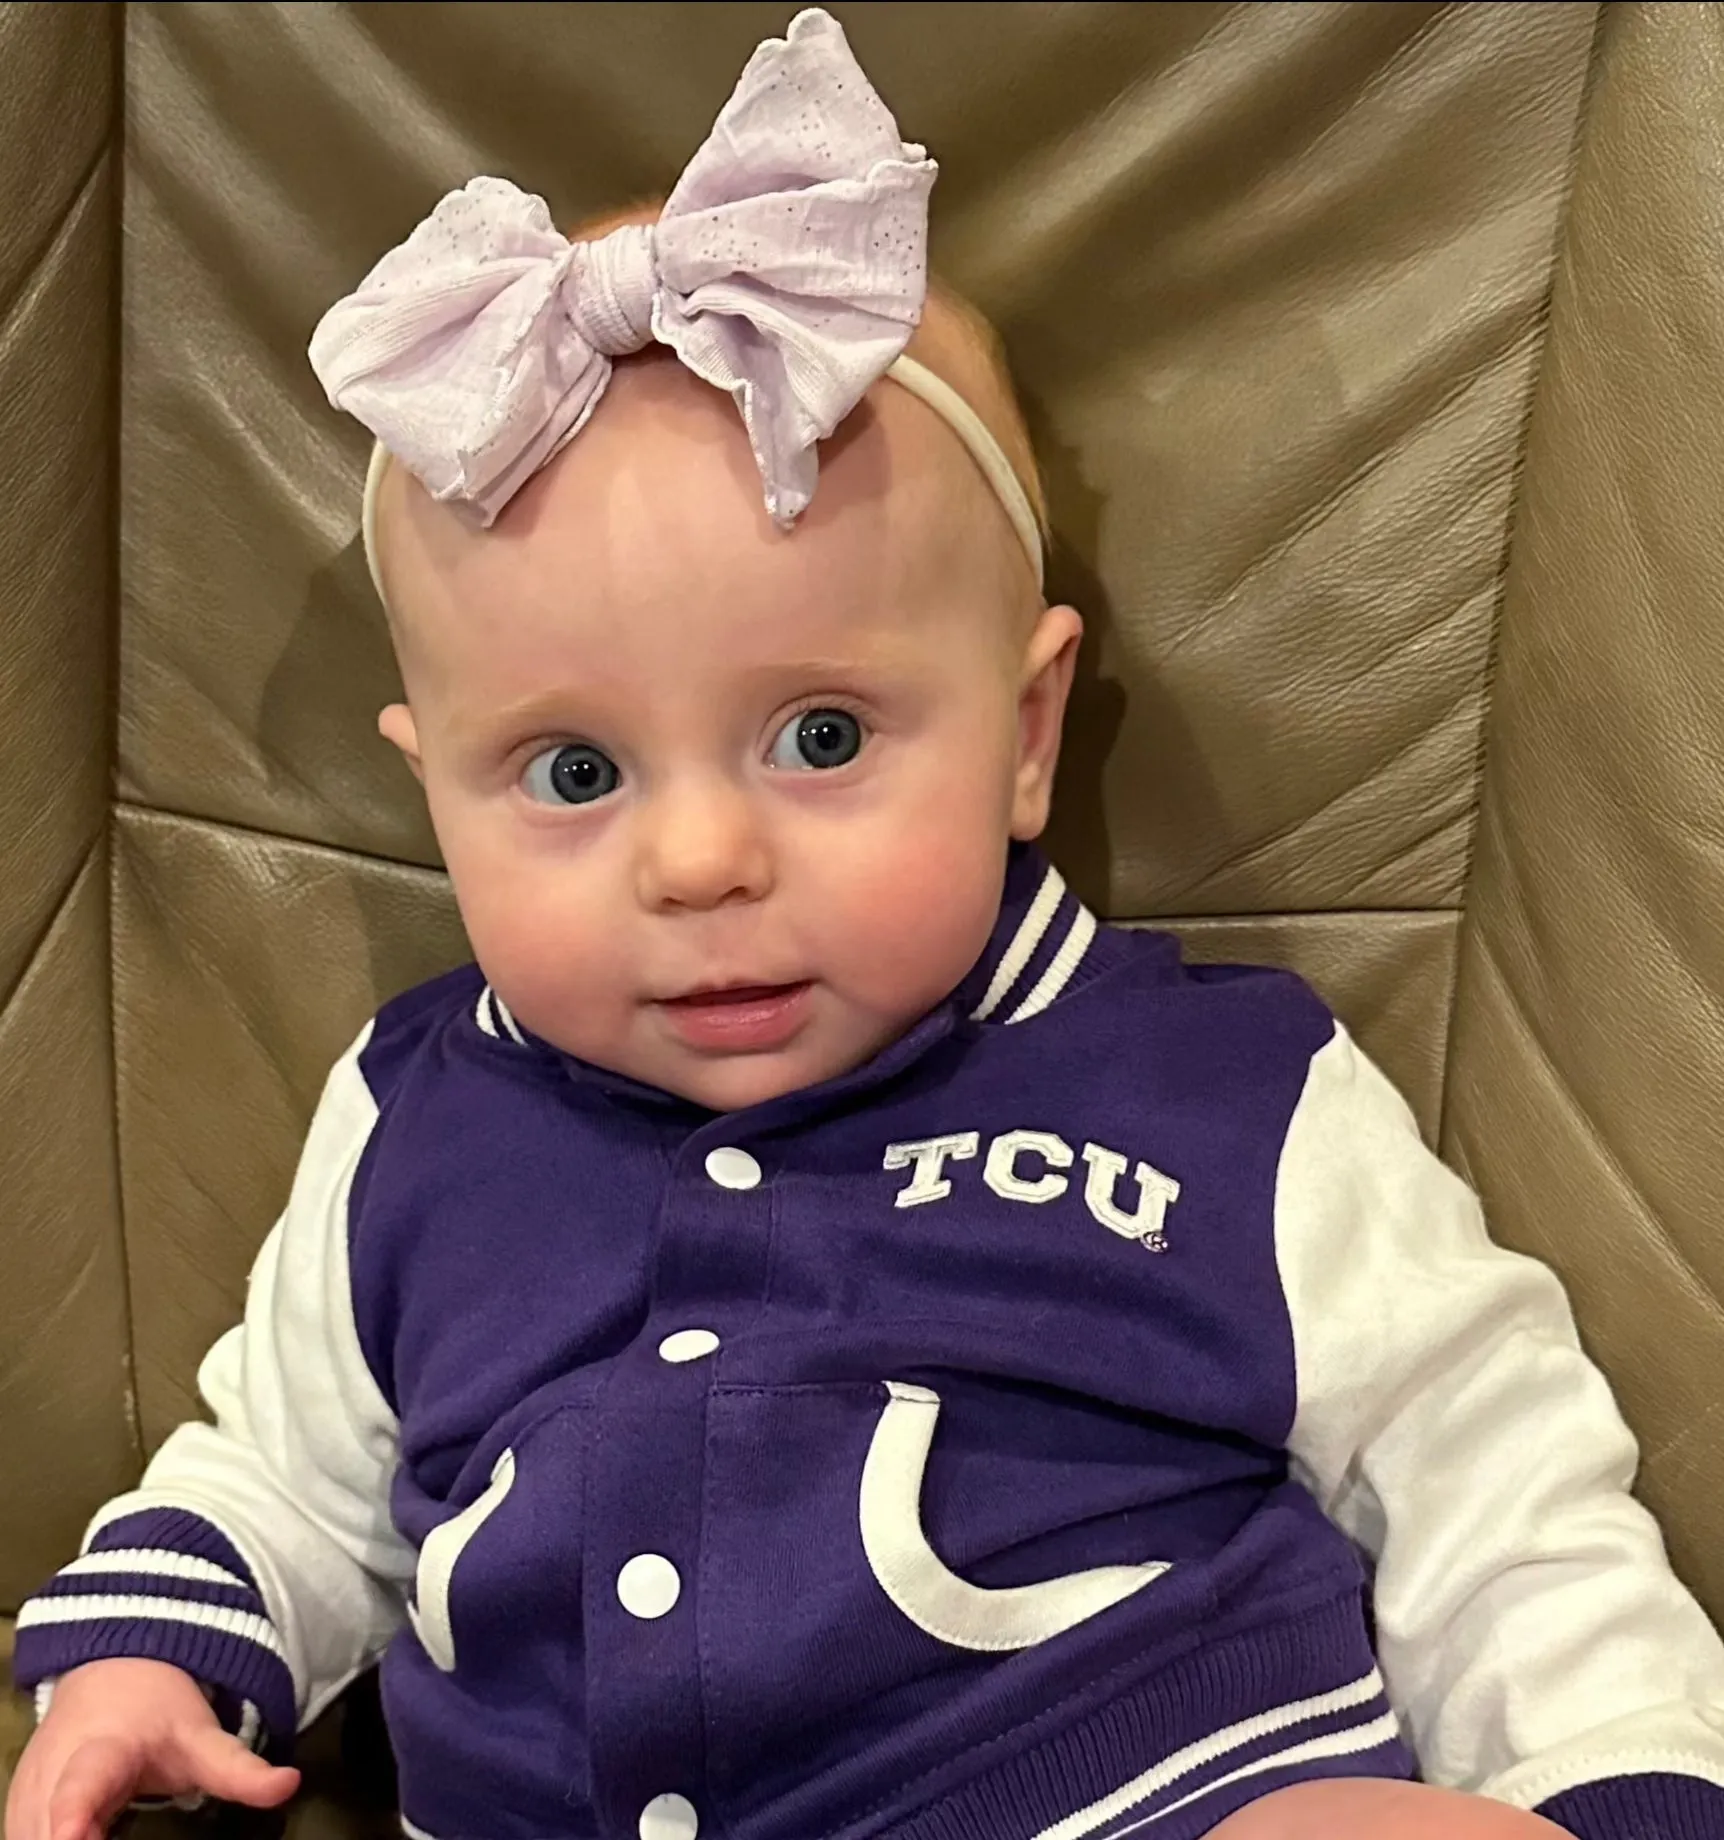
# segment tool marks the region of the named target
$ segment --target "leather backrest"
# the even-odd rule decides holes
[[[111,487],[114,435],[116,160],[114,129],[117,12],[108,8],[0,6],[0,13],[0,316],[0,889],[0,1479],[0,1605],[13,1600],[74,1546],[91,1503],[133,1476],[138,1454],[128,1413],[129,1344],[114,1142],[108,953],[107,864],[113,681]]]
[[[1717,7],[1608,8],[1528,444],[1492,692],[1485,793],[1458,994],[1445,1148],[1482,1188],[1498,1237],[1548,1259],[1566,1278],[1584,1336],[1612,1378],[1642,1442],[1641,1492],[1662,1518],[1677,1567],[1717,1616],[1724,1608],[1719,1416],[1724,1404],[1724,1236],[1718,1223],[1724,1149],[1717,1113],[1724,1084],[1724,744],[1724,311],[1714,259],[1724,233],[1719,124],[1724,118],[1724,13]]]

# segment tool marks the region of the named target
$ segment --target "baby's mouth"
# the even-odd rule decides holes
[[[811,980],[782,984],[742,984],[700,989],[657,1003],[677,1035],[689,1046],[727,1051],[757,1051],[783,1046],[804,1026]]]
[[[715,1008],[727,1005],[768,1002],[806,987],[805,981],[787,984],[742,984],[698,989],[678,997],[663,1000],[667,1007],[690,1009]]]

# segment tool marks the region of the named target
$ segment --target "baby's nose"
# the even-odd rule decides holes
[[[637,855],[637,899],[649,911],[712,909],[732,902],[760,900],[770,890],[773,878],[771,851],[753,804],[746,791],[714,781],[661,790],[639,810],[641,840]]]

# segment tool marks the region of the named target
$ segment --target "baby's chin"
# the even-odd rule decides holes
[[[788,1065],[798,1057],[785,1053],[766,1055],[732,1055],[713,1058],[684,1069],[667,1069],[662,1077],[649,1082],[718,1114],[737,1112],[760,1106],[850,1069],[842,1066],[810,1073],[805,1067]]]
[[[781,1047],[751,1051],[699,1051],[680,1044],[654,1023],[631,1040],[601,1044],[563,1037],[554,1029],[536,1029],[544,1038],[590,1064],[720,1113],[742,1111],[835,1079],[858,1068],[913,1025],[915,1016],[889,1023],[878,1017],[836,1017],[816,1013],[809,1027]]]
[[[738,1112],[838,1078],[866,1062],[883,1044],[871,1040],[849,1044],[798,1043],[772,1052],[707,1054],[672,1053],[651,1057],[652,1065],[626,1070],[634,1077],[715,1112]]]

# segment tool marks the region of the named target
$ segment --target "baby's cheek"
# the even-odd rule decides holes
[[[450,865],[473,952],[485,975],[523,1026],[575,1054],[596,1055],[614,1029],[617,995],[621,988],[617,915],[604,925],[602,914],[571,895],[567,877],[536,878],[503,861],[471,860]]]
[[[938,1002],[968,972],[985,945],[998,911],[1004,854],[1004,837],[985,822],[909,822],[872,852],[851,856],[842,908],[849,920],[847,948],[853,963],[858,993],[873,1007],[916,1014]]]

